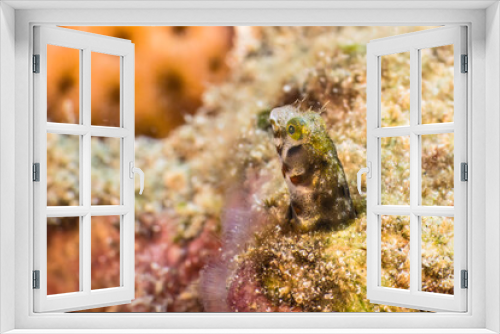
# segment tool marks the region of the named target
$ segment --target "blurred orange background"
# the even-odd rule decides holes
[[[193,113],[202,105],[202,94],[209,84],[218,83],[224,80],[229,72],[226,57],[233,44],[234,27],[176,27],[65,27],[71,29],[131,40],[135,45],[135,94],[136,108],[135,112],[136,134],[157,138],[166,137],[171,130],[184,122],[184,117]],[[48,48],[48,121],[71,123],[79,123],[79,54],[77,50],[53,46]],[[119,59],[115,56],[93,53],[91,74],[92,82],[92,125],[119,126]]]

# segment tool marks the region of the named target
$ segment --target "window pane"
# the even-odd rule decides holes
[[[434,123],[453,122],[454,108],[454,52],[453,45],[449,45],[434,48],[424,49],[420,50],[421,58],[421,91],[422,97],[421,104],[422,124]]]
[[[120,216],[93,216],[91,219],[91,289],[98,289],[116,287],[120,287]]]
[[[91,89],[91,107],[92,111],[91,124],[99,126],[107,126],[120,127],[120,57],[118,56],[92,52],[91,59],[91,78],[92,82]]]
[[[121,139],[119,138],[91,137],[91,162],[92,166],[91,171],[92,184],[91,191],[91,205],[120,205],[120,149]]]
[[[409,289],[410,283],[410,218],[407,216],[381,216],[381,286],[386,287],[402,289]]]
[[[47,121],[54,122],[79,124],[79,95],[80,85],[79,81],[80,75],[80,50],[51,45],[47,45]]]
[[[454,294],[454,219],[450,217],[422,217],[422,291],[449,294]]]
[[[79,206],[79,201],[79,136],[71,135],[54,134],[48,133],[47,138],[47,206]]]
[[[433,206],[437,205],[442,206],[454,206],[454,133],[446,133],[448,134],[424,135],[421,137],[422,149],[422,205],[426,205]]]
[[[380,139],[381,143],[381,192],[382,196],[381,201],[382,205],[410,205],[410,136],[404,136],[402,137],[389,137]]]
[[[381,56],[381,126],[384,127],[409,125],[410,101],[410,52],[405,52],[389,55]]]
[[[79,282],[79,271],[80,266],[79,253],[79,227],[80,217],[67,217],[65,218],[47,218],[47,293],[48,295],[80,291]]]

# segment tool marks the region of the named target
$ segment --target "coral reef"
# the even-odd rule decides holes
[[[156,312],[173,311],[410,311],[406,309],[372,304],[366,300],[366,201],[356,192],[356,172],[366,164],[366,77],[365,44],[372,39],[423,29],[416,27],[238,27],[233,50],[228,61],[230,72],[225,81],[204,91],[202,107],[192,116],[186,116],[185,124],[176,128],[164,139],[141,137],[136,138],[136,164],[147,174],[144,195],[136,197],[136,298],[131,304],[98,309],[93,311],[127,311]],[[336,145],[338,157],[342,163],[357,218],[347,227],[338,231],[315,231],[299,234],[284,225],[290,199],[274,144],[269,115],[270,109],[298,101],[306,108],[321,110],[328,134]],[[453,220],[433,217],[423,225],[423,284],[426,291],[453,293]],[[384,284],[400,288],[408,288],[407,246],[410,237],[404,219],[386,217],[383,238]],[[424,193],[437,204],[452,201],[453,181],[448,152],[452,141],[430,137],[428,148],[422,154],[428,185]],[[385,199],[389,204],[400,201],[407,187],[403,157],[405,146],[389,141],[386,145],[388,160],[393,167],[386,177],[388,189]],[[449,119],[449,98],[429,100],[435,113],[430,119],[436,121]],[[60,136],[47,153],[54,162],[64,158],[70,148]],[[437,67],[426,78],[426,85],[443,82],[446,67]],[[58,192],[78,194],[75,185],[60,180]],[[97,195],[106,186],[106,177],[97,177],[93,187]],[[388,91],[387,101],[398,101],[404,89]],[[448,62],[449,52],[442,50],[431,56]],[[57,204],[56,187],[52,183],[48,201]],[[55,172],[48,170],[48,176],[56,180]]]

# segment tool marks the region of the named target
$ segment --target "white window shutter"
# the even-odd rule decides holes
[[[466,234],[467,214],[467,182],[463,182],[460,177],[461,163],[467,163],[467,75],[461,67],[462,55],[467,55],[466,34],[466,27],[453,26],[439,28],[371,41],[367,47],[367,161],[371,168],[371,178],[367,178],[367,297],[373,303],[391,305],[431,311],[466,311],[467,290],[461,287],[461,271],[467,269],[467,238]],[[420,50],[444,45],[454,45],[454,123],[420,124],[421,92],[421,69]],[[422,291],[421,217],[436,216],[454,217],[454,256],[453,260],[454,284],[453,294],[443,294]],[[454,206],[424,206],[421,202],[421,135],[437,134],[454,133]],[[381,127],[381,56],[402,52],[410,52],[410,122],[409,126]],[[403,289],[384,287],[381,283],[381,215],[402,215],[410,217],[410,289]],[[381,138],[410,136],[410,205],[382,205],[381,196]]]
[[[34,43],[33,54],[37,56],[36,73],[32,73],[34,100],[34,142],[33,163],[39,163],[40,169],[39,181],[33,183],[34,191],[34,216],[33,226],[34,254],[33,269],[38,275],[38,285],[34,290],[34,312],[65,312],[128,303],[134,299],[135,290],[134,277],[134,227],[135,223],[134,202],[135,198],[133,172],[131,176],[128,169],[133,167],[134,155],[134,45],[131,41],[61,28],[41,26],[35,26],[34,31]],[[47,45],[53,45],[80,50],[80,124],[51,123],[47,121]],[[47,295],[47,217],[80,217],[79,230],[79,251],[80,271],[74,275],[79,275],[79,292]],[[80,146],[80,177],[79,184],[80,206],[47,206],[47,133],[55,133],[79,136]],[[120,127],[91,126],[91,51],[120,57]],[[91,216],[120,216],[120,285],[116,287],[96,290],[91,290]],[[94,206],[91,202],[91,136],[121,138],[120,173],[121,193],[119,205]]]

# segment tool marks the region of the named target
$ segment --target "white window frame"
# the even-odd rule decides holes
[[[135,156],[135,120],[134,45],[132,41],[56,27],[34,26],[34,53],[39,56],[39,73],[33,74],[34,92],[34,162],[39,163],[40,169],[39,181],[33,184],[34,200],[34,270],[39,270],[39,288],[34,290],[34,312],[72,311],[119,304],[130,303],[135,297],[135,256],[134,252],[135,228],[135,205],[133,167]],[[47,122],[47,44],[78,50],[80,68],[79,83],[80,91],[78,124],[71,124]],[[79,290],[75,292],[47,295],[47,217],[79,217],[79,274]],[[79,206],[47,206],[47,133],[78,136],[80,144],[79,151]],[[93,290],[91,286],[91,216],[112,216],[119,216],[120,286]],[[119,118],[120,124],[116,127],[91,125],[91,60],[93,52],[115,56],[119,60],[120,102]],[[92,137],[113,138],[120,141],[119,173],[120,191],[120,205],[91,205],[91,141]]]
[[[371,177],[367,179],[367,295],[370,302],[435,311],[443,310],[464,312],[467,308],[466,301],[467,291],[461,287],[461,270],[467,270],[466,234],[467,219],[467,190],[469,182],[461,181],[461,163],[467,163],[467,133],[466,128],[467,94],[467,73],[461,73],[461,55],[467,55],[466,27],[462,26],[448,26],[370,41],[367,48],[367,163],[371,168]],[[421,50],[445,45],[454,45],[454,121],[449,123],[421,124]],[[454,278],[454,294],[451,295],[421,291],[422,281],[421,248],[421,219],[426,216],[439,216],[454,217],[454,256],[453,260]],[[421,158],[422,146],[421,135],[454,133],[454,206],[422,206],[422,175]],[[408,216],[410,221],[410,285],[409,289],[390,288],[381,286],[381,219],[383,215],[399,215]],[[410,56],[410,107],[409,124],[403,126],[383,127],[381,123],[381,97],[381,58],[385,55],[408,52]],[[406,205],[384,205],[381,201],[381,138],[400,138],[407,135],[410,139],[410,202]]]
[[[451,2],[444,1],[424,2],[397,2],[398,9],[391,9],[395,2],[359,2],[337,1],[328,3],[299,1],[287,3],[283,1],[227,3],[208,1],[203,3],[179,2],[125,2],[121,3],[85,1],[75,3],[42,1],[30,2],[7,1],[0,4],[0,26],[0,41],[1,45],[0,66],[2,73],[0,80],[1,107],[0,120],[0,181],[1,235],[0,264],[2,272],[0,283],[2,300],[0,304],[1,331],[16,329],[12,333],[36,333],[48,328],[52,332],[70,333],[85,328],[90,333],[119,332],[144,333],[146,328],[167,333],[180,332],[182,327],[198,333],[207,328],[216,333],[243,332],[243,328],[253,328],[255,332],[321,332],[325,333],[346,332],[338,329],[351,327],[350,333],[415,333],[415,327],[422,332],[445,333],[492,333],[500,331],[499,264],[500,177],[498,170],[500,159],[500,138],[498,134],[500,101],[500,13],[497,2]],[[468,295],[469,306],[467,313],[405,314],[157,314],[34,314],[31,285],[32,205],[31,161],[32,151],[32,105],[27,97],[32,96],[32,83],[29,71],[31,62],[32,28],[33,24],[88,25],[355,25],[417,25],[464,24],[468,26],[469,38],[470,75],[468,79],[469,99],[468,131],[471,135],[469,143],[470,162],[469,219],[468,267],[470,271]],[[8,199],[15,188],[15,200]],[[135,9],[119,9],[120,4]],[[115,10],[102,10],[105,6]],[[15,146],[11,145],[14,134]],[[57,10],[61,6],[71,7]],[[489,135],[487,142],[485,132]]]

